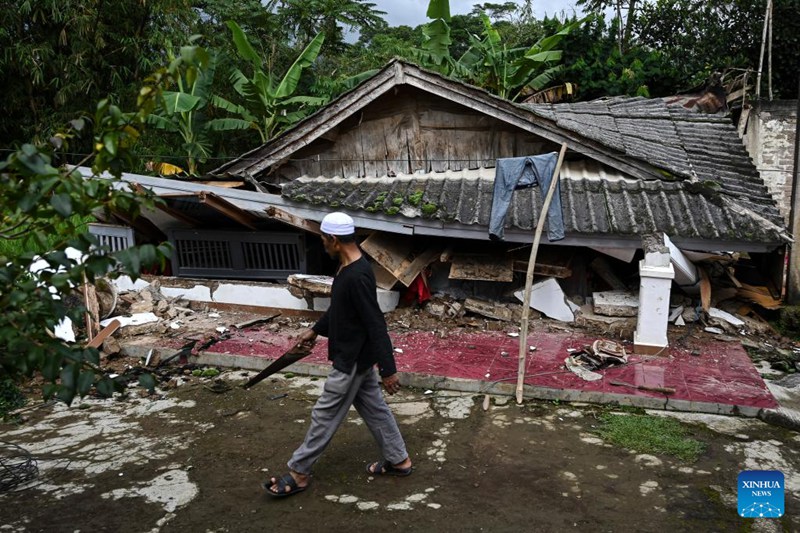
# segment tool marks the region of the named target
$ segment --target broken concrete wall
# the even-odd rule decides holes
[[[757,167],[770,192],[776,200],[784,220],[788,222],[790,208],[797,116],[797,100],[784,100],[782,101],[763,101],[755,103],[749,117],[746,131],[743,138],[744,144]]]
[[[305,299],[293,295],[286,286],[267,283],[232,281],[217,281],[198,279],[159,277],[161,285],[161,293],[165,296],[173,298],[178,297],[191,301],[285,309],[325,311],[330,303],[330,298],[319,298]],[[399,301],[399,292],[377,289],[378,304],[384,313],[395,309]],[[135,284],[126,276],[122,276],[113,282],[121,293],[130,290],[140,290],[150,284],[146,279],[139,279]]]

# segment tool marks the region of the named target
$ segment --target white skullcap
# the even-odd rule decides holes
[[[353,234],[355,231],[354,221],[349,215],[339,212],[333,212],[324,217],[321,224],[321,231],[326,234],[340,236]]]

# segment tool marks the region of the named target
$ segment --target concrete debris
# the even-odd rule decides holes
[[[577,358],[573,355],[565,358],[565,367],[572,372],[586,381],[597,381],[603,379],[603,375],[590,370]]]
[[[669,239],[667,235],[663,235],[664,242],[669,249],[670,260],[675,272],[675,276],[674,280],[686,293],[695,295],[699,293],[699,280],[700,276],[696,267],[688,257]]]
[[[679,318],[681,318],[684,324],[689,323],[693,323],[699,321],[700,317],[697,309],[693,307],[689,307],[684,309]]]
[[[553,278],[548,278],[544,280],[534,284],[531,289],[530,299],[529,303],[530,307],[539,311],[550,318],[564,322],[572,323],[575,319],[575,314],[564,293],[557,281]],[[515,297],[522,302],[524,297],[524,290],[519,290],[514,293]]]
[[[121,350],[121,347],[118,340],[113,337],[108,337],[103,341],[101,351],[107,356],[113,356],[119,354]]]
[[[465,304],[463,303],[448,297],[435,297],[425,303],[425,310],[432,315],[441,318],[454,318],[464,316]]]
[[[713,307],[709,309],[708,313],[710,317],[716,319],[721,320],[733,326],[738,327],[745,325],[744,321],[729,313],[717,308]]]
[[[680,317],[684,310],[684,306],[678,306],[672,310],[667,320],[671,323],[675,323],[678,318]]]
[[[593,292],[594,314],[619,317],[633,317],[637,316],[639,307],[639,298],[637,294],[625,291],[606,291],[602,292]]]
[[[159,321],[159,318],[152,312],[143,312],[141,313],[137,313],[127,316],[119,316],[107,319],[100,322],[100,325],[104,327],[110,324],[114,320],[118,320],[120,323],[120,327],[135,326]]]
[[[490,318],[503,321],[518,321],[521,316],[521,309],[517,306],[511,307],[505,304],[494,302],[490,302],[471,298],[467,298],[463,304],[466,311]]]
[[[304,291],[307,291],[315,296],[319,296],[330,297],[333,281],[333,277],[327,276],[316,276],[301,274],[293,274],[288,277],[287,281],[290,286],[296,287]]]

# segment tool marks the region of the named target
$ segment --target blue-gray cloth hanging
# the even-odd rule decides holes
[[[543,155],[496,159],[496,171],[489,228],[490,239],[503,241],[505,218],[514,190],[529,187],[538,184],[544,200],[551,183],[559,153],[553,152]],[[564,238],[564,227],[560,194],[560,185],[557,184],[547,214],[548,241],[556,241]]]

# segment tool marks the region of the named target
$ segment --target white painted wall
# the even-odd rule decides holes
[[[284,309],[326,311],[330,304],[330,298],[314,298],[312,302],[313,308],[309,307],[305,299],[297,298],[284,286],[271,286],[246,283],[208,281],[204,284],[199,282],[192,286],[174,285],[169,282],[175,278],[160,278],[161,284],[160,292],[166,297],[175,298],[180,297],[190,301],[269,307]],[[377,289],[377,297],[381,311],[385,313],[395,309],[399,302],[400,292]],[[150,285],[147,281],[140,279],[134,284],[128,276],[122,276],[113,281],[119,292],[138,291]]]

